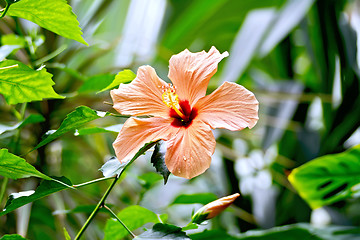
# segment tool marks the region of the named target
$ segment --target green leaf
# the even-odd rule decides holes
[[[99,170],[103,172],[104,177],[109,177],[117,175],[119,176],[123,170],[124,171],[128,166],[130,166],[132,162],[136,160],[137,158],[143,154],[157,143],[158,142],[151,142],[144,144],[144,145],[135,155],[130,161],[124,163],[120,163],[116,157],[113,157],[104,164]]]
[[[116,75],[114,80],[106,87],[101,90],[100,92],[106,91],[107,90],[112,89],[119,86],[122,83],[128,83],[135,79],[136,75],[136,74],[131,71],[132,70],[126,69],[120,72]]]
[[[232,236],[223,231],[219,230],[206,230],[202,233],[190,234],[192,240],[200,240],[204,239],[211,240],[238,240],[236,239],[245,240],[272,240],[276,239],[297,240],[336,240],[355,239],[359,239],[359,228],[339,226],[330,226],[322,228],[315,228],[309,224],[301,223],[299,224],[287,225],[279,227],[275,227],[270,229],[264,230],[251,230],[236,236]]]
[[[141,234],[135,238],[133,239],[164,239],[181,240],[185,239],[187,240],[191,239],[185,234],[187,233],[183,232],[181,228],[173,225],[167,224],[158,223],[154,225],[152,229],[145,232]]]
[[[32,176],[41,178],[49,180],[51,180],[51,178],[45,175],[38,171],[30,164],[25,161],[25,159],[19,157],[13,154],[9,153],[7,149],[0,149],[0,175],[10,178],[14,179],[31,177]]]
[[[60,96],[54,91],[52,87],[55,84],[52,80],[52,75],[45,70],[47,69],[35,70],[32,69],[20,62],[12,60],[7,60],[0,63],[0,93],[3,94],[6,100],[10,104],[14,104],[35,101],[39,101],[45,98],[52,98],[63,99],[64,97]]]
[[[0,240],[26,240],[26,238],[24,238],[20,235],[16,234],[13,234],[9,235],[4,235],[4,236],[0,238]]]
[[[302,197],[312,208],[316,208],[336,202],[350,197],[354,194],[358,193],[360,182],[360,145],[358,145],[342,153],[323,156],[313,160],[293,170],[289,176],[289,180]]]
[[[130,230],[134,230],[142,226],[147,223],[158,223],[159,219],[157,215],[151,211],[147,209],[137,205],[133,205],[124,209],[117,215],[124,223]],[[129,234],[119,222],[114,219],[109,219],[106,224],[104,240],[115,239],[122,239]]]
[[[125,167],[128,163],[128,162],[121,163],[116,157],[113,157],[105,163],[99,170],[103,173],[104,177],[111,177],[116,175],[119,176]]]
[[[217,200],[218,198],[215,194],[211,193],[198,193],[196,194],[183,194],[178,196],[171,204],[190,204],[199,203],[205,205],[209,203],[210,202]]]
[[[79,136],[92,134],[101,133],[110,132],[114,132],[118,133],[121,129],[123,125],[124,124],[115,124],[117,125],[113,125],[106,127],[98,127],[84,128],[76,130],[75,135],[75,136]]]
[[[195,223],[190,222],[187,226],[183,227],[182,228],[183,231],[197,229],[199,228],[199,225]]]
[[[23,127],[29,124],[41,122],[45,121],[45,119],[42,115],[36,114],[31,114],[23,121],[16,124],[12,126],[8,126],[0,124],[0,134],[1,134],[6,131],[8,131],[15,130],[15,129]]]
[[[21,47],[24,47],[26,43],[25,38],[14,34],[9,34],[1,36],[1,45],[17,45]]]
[[[0,216],[4,215],[24,205],[37,200],[44,197],[56,192],[66,189],[70,188],[66,186],[65,185],[71,186],[72,184],[68,178],[64,177],[53,177],[53,179],[57,181],[50,180],[52,181],[46,180],[42,181],[38,188],[31,195],[27,194],[20,193],[16,194],[11,194],[8,199],[4,209],[0,212]],[[61,182],[63,183],[58,183]]]
[[[74,134],[76,136],[80,136],[93,134],[109,132],[113,132],[115,131],[106,130],[105,128],[97,127],[92,127],[90,128],[85,128],[76,130]]]
[[[81,127],[86,123],[99,118],[104,117],[109,115],[105,112],[102,112],[93,110],[85,106],[80,106],[75,109],[75,111],[74,111],[67,115],[67,116],[56,131],[46,136],[33,150],[34,150],[45,145],[64,134],[65,133],[76,129]]]
[[[115,75],[116,74],[105,74],[101,75],[93,76],[87,79],[84,83],[78,90],[79,93],[94,92],[100,91],[101,90],[105,88],[111,84],[114,79]]]
[[[46,121],[45,120],[45,119],[42,115],[38,114],[32,114],[30,115],[21,123],[19,127],[23,127],[29,124],[37,123],[42,122]]]
[[[71,238],[65,227],[63,228],[64,232],[64,235],[66,240],[71,240]]]
[[[211,240],[237,240],[238,238],[231,236],[225,232],[221,230],[205,230],[204,232],[192,234],[190,236],[192,240],[200,240],[204,239]]]
[[[72,39],[84,44],[88,45],[84,40],[81,35],[82,35],[81,29],[75,15],[72,11],[71,5],[70,7],[65,0],[23,0],[11,5],[8,12],[8,15],[23,18],[31,21],[46,29],[51,31],[66,38]]]
[[[167,167],[165,163],[165,155],[166,151],[165,146],[163,141],[160,141],[156,143],[154,151],[151,158],[151,162],[155,168],[157,172],[158,172],[163,176],[164,180],[164,184],[166,184],[169,176],[170,174],[170,172]]]
[[[162,179],[163,178],[159,175],[153,172],[147,172],[149,173],[142,174],[142,175],[138,177],[142,184],[144,188],[149,189],[156,183]]]

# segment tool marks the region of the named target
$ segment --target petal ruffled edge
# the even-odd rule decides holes
[[[202,98],[195,104],[194,108],[199,112],[197,117],[206,123],[212,128],[223,128],[234,131],[242,130],[247,127],[250,128],[254,127],[258,120],[258,113],[259,103],[256,98],[255,95],[244,87],[235,83],[225,82],[212,93]]]
[[[169,72],[168,77],[176,87],[176,91],[178,95],[181,100],[188,100],[191,106],[201,97],[205,96],[207,87],[210,79],[217,71],[218,64],[221,60],[229,55],[227,51],[221,54],[214,46],[207,52],[203,51],[201,52],[193,53],[186,49],[178,54],[177,55],[173,55],[169,61]]]
[[[167,151],[165,157],[165,163],[171,173],[177,176],[190,179],[199,175],[206,171],[210,167],[211,157],[215,150],[216,141],[210,128],[207,124],[200,121],[194,120],[188,128],[179,128],[179,132],[174,137],[167,141]]]
[[[120,162],[123,163],[130,161],[141,148],[147,143],[154,141],[162,140],[166,140],[170,139],[173,135],[177,133],[178,129],[171,126],[172,119],[167,119],[155,117],[144,119],[133,118],[129,118],[125,123],[113,144],[114,149],[117,157]]]
[[[110,91],[111,96],[114,104],[113,108],[117,110],[120,114],[125,115],[142,116],[149,115],[159,117],[168,117],[170,109],[163,103],[162,98],[162,91],[164,87],[169,86],[166,82],[159,78],[153,68],[149,66],[140,66],[137,72],[137,77],[129,84],[120,84],[119,88]]]

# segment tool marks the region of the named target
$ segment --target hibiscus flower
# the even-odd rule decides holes
[[[235,131],[241,130],[247,127],[252,128],[258,121],[258,102],[252,92],[235,83],[226,82],[210,94],[206,96],[206,91],[210,78],[216,73],[218,64],[223,58],[228,56],[228,52],[220,53],[214,46],[208,52],[191,53],[187,49],[176,55],[172,56],[169,62],[169,72],[168,76],[172,84],[167,83],[158,77],[154,69],[149,66],[142,66],[138,69],[136,78],[129,84],[121,84],[118,89],[112,90],[110,93],[114,103],[113,107],[122,115],[142,116],[152,116],[148,118],[141,118],[131,117],[125,123],[113,145],[118,159],[121,163],[128,162],[147,142],[163,140],[167,142],[167,150],[165,156],[165,163],[169,171],[175,175],[189,179],[199,175],[209,168],[211,161],[211,157],[214,152],[216,143],[211,129],[223,128]]]

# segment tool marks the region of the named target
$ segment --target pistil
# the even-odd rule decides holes
[[[164,92],[162,95],[162,99],[165,104],[170,108],[174,110],[183,120],[186,120],[186,116],[181,112],[181,107],[179,103],[178,95],[176,94],[175,87],[171,85],[169,85],[164,91]]]

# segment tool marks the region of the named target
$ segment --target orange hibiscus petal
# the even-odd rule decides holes
[[[153,68],[149,66],[143,66],[138,69],[137,73],[137,77],[129,84],[120,84],[119,88],[114,90],[110,91],[111,96],[113,100],[114,106],[113,106],[120,114],[127,115],[139,116],[144,115],[150,115],[160,117],[168,117],[169,113],[169,108],[163,103],[162,98],[162,87],[168,86],[168,84],[159,78]]]
[[[127,162],[132,159],[139,150],[147,143],[152,141],[163,140],[167,140],[171,138],[173,134],[175,134],[179,129],[171,126],[172,119],[167,119],[155,117],[151,118],[143,119],[133,118],[129,118],[125,123],[118,135],[113,145],[116,155],[118,159],[121,163]]]
[[[211,157],[214,152],[216,142],[210,127],[206,124],[200,121],[194,120],[188,128],[181,127],[177,134],[167,142],[167,151],[165,157],[165,162],[170,172],[177,176],[187,178],[189,179],[199,175],[209,168],[211,161]]]
[[[210,78],[216,73],[218,64],[223,58],[228,56],[227,52],[221,53],[214,47],[212,47],[207,54],[205,51],[196,53],[192,53],[187,49],[176,55],[172,56],[169,62],[169,72],[168,76],[176,87],[176,91],[178,95],[181,100],[188,100],[191,106],[201,97],[205,96],[207,87],[209,82]]]
[[[251,128],[258,122],[258,102],[253,93],[242,86],[235,83],[225,82],[217,89],[212,93],[200,99],[194,106],[198,111],[198,115],[197,117],[206,123],[212,128],[225,128],[234,131],[241,130],[247,127]]]

